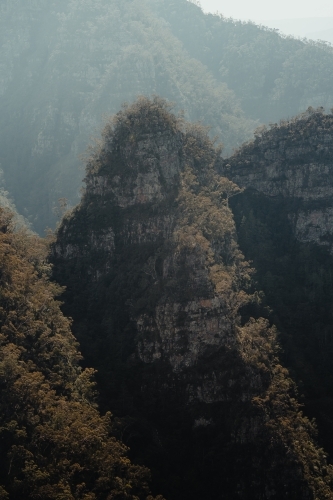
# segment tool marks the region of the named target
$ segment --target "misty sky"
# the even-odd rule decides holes
[[[201,6],[205,12],[214,12],[218,11],[227,17],[232,17],[237,19],[248,20],[250,19],[255,21],[273,19],[285,19],[317,17],[333,17],[333,0],[278,0],[278,1],[264,0],[200,0]]]

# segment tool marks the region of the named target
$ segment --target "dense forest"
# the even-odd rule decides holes
[[[47,225],[54,227],[56,219],[54,212],[58,198],[66,197],[72,206],[78,202],[83,173],[78,157],[85,149],[91,135],[99,135],[104,114],[116,113],[124,101],[132,102],[138,95],[158,94],[176,103],[177,109],[183,109],[187,120],[200,121],[212,128],[211,136],[219,135],[227,154],[251,137],[253,130],[262,122],[276,121],[301,112],[310,106],[333,106],[331,81],[333,69],[332,48],[326,45],[283,37],[273,30],[216,16],[204,14],[199,7],[185,0],[88,0],[84,2],[75,0],[33,0],[4,0],[0,6],[0,131],[1,167],[4,173],[4,185],[22,215],[27,217],[41,235]]]
[[[151,2],[152,8],[162,17],[167,20],[173,33],[183,44],[190,55],[204,64],[218,82],[225,82],[235,93],[246,115],[261,122],[269,123],[298,114],[309,106],[325,106],[329,108],[333,103],[331,84],[333,74],[332,61],[332,50],[331,45],[320,42],[297,40],[292,37],[281,36],[276,30],[211,14],[205,15],[194,5],[184,2],[161,0]]]
[[[127,448],[112,435],[112,421],[110,412],[100,417],[96,403],[96,392],[93,369],[80,369],[79,362],[81,358],[76,341],[70,330],[70,321],[60,312],[60,304],[57,298],[62,291],[60,287],[49,280],[51,269],[47,261],[47,244],[36,236],[16,228],[11,213],[5,209],[0,209],[0,436],[0,499],[80,499],[88,500],[113,498],[134,500],[148,497],[149,472],[146,468],[133,465],[127,457]]]
[[[204,13],[196,1],[178,0],[2,0],[0,8],[0,500],[213,500],[316,500],[333,499],[333,222],[333,107],[333,49],[329,44],[286,37],[266,27]]]

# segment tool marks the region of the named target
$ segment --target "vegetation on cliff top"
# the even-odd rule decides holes
[[[274,122],[282,118],[286,119],[304,110],[309,106],[330,106],[332,102],[332,92],[330,83],[333,75],[333,50],[331,46],[320,41],[301,40],[279,34],[276,30],[256,25],[252,22],[243,22],[217,15],[205,14],[197,7],[186,2],[181,2],[174,0],[154,0],[150,2],[152,10],[169,23],[171,31],[183,44],[190,56],[202,62],[206,66],[217,81],[226,83],[236,94],[246,115],[265,123]]]

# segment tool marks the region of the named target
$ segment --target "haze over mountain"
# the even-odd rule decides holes
[[[282,0],[278,3],[274,2],[268,2],[264,0],[254,0],[250,2],[246,0],[235,0],[232,2],[226,2],[223,0],[189,0],[195,3],[200,4],[205,12],[215,13],[218,12],[225,16],[244,21],[257,21],[261,19],[270,19],[272,20],[287,19],[313,18],[318,17],[324,18],[333,17],[333,7],[331,3],[326,0],[318,0],[314,2],[311,0]]]
[[[295,37],[308,38],[314,40],[321,40],[329,42],[333,42],[333,11],[331,6],[323,0],[315,3],[308,1],[293,0],[292,2],[286,0],[276,4],[259,0],[255,0],[250,3],[245,0],[237,0],[231,3],[226,3],[220,0],[203,0],[199,1],[193,0],[193,3],[199,4],[205,13],[218,13],[227,18],[231,18],[245,22],[251,21],[258,25],[266,26],[270,28],[279,30],[281,34]]]
[[[184,0],[105,1],[69,2],[61,0],[53,4],[45,0],[30,1],[2,2],[0,6],[0,68],[0,131],[1,167],[4,172],[5,187],[20,212],[32,222],[35,229],[42,234],[46,226],[54,226],[56,219],[54,212],[58,198],[67,198],[71,206],[78,201],[82,175],[79,169],[78,155],[83,153],[91,135],[97,135],[103,123],[102,115],[116,112],[124,101],[132,101],[138,94],[151,95],[155,93],[175,102],[178,110],[183,109],[188,120],[199,120],[212,127],[211,133],[224,143],[226,155],[248,138],[260,122],[276,121],[302,111],[310,105],[330,107],[333,103],[331,80],[333,72],[333,54],[329,48],[280,37],[273,31],[203,13],[199,7]]]
[[[273,20],[272,19],[266,20],[260,20],[260,24],[267,26],[270,28],[279,30],[281,34],[314,40],[320,40],[333,43],[333,17],[327,17],[323,18],[317,17],[312,18],[287,19]]]

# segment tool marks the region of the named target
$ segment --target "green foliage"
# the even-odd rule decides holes
[[[102,141],[88,151],[90,154],[87,158],[86,172],[88,176],[97,173],[103,174],[105,170],[108,175],[112,174],[123,174],[125,169],[128,177],[136,173],[136,169],[129,168],[126,163],[126,159],[135,145],[139,140],[144,141],[148,134],[158,131],[161,135],[165,133],[172,137],[177,135],[182,128],[184,121],[181,115],[177,117],[170,112],[174,106],[158,96],[154,96],[151,100],[141,95],[131,106],[123,103],[122,110],[110,118],[106,124],[102,132]],[[142,163],[137,155],[136,160],[137,166],[142,171],[147,171],[147,167]],[[119,142],[126,143],[128,151],[124,154],[119,147]],[[110,155],[112,155],[112,165],[110,165]],[[146,151],[149,154],[154,152]]]
[[[281,332],[284,351],[283,358],[300,384],[304,392],[306,408],[311,417],[316,417],[320,430],[319,439],[331,453],[332,447],[332,439],[330,429],[332,386],[331,369],[332,348],[331,341],[331,314],[332,292],[331,273],[332,259],[325,249],[309,244],[303,244],[295,240],[286,212],[288,208],[282,201],[269,201],[261,196],[244,195],[233,202],[239,234],[239,243],[247,258],[251,259],[257,271],[256,278],[258,284],[265,294],[263,305],[269,306],[271,320],[277,324]]]
[[[261,378],[267,385],[260,395],[253,397],[251,414],[254,421],[259,417],[264,423],[256,445],[261,450],[259,454],[261,462],[258,468],[260,474],[266,474],[268,478],[266,489],[279,489],[280,485],[273,485],[272,478],[281,475],[285,477],[284,481],[289,481],[289,493],[296,498],[306,494],[307,487],[313,492],[314,498],[332,498],[332,492],[333,468],[326,463],[326,456],[323,451],[316,446],[313,441],[316,435],[316,430],[313,424],[301,414],[295,385],[289,377],[288,371],[280,365],[277,355],[279,348],[276,341],[276,333],[275,328],[268,328],[268,321],[261,319],[256,321],[252,319],[243,327],[239,329],[238,337],[242,359],[246,362],[247,369],[253,370],[262,374]],[[274,455],[274,460],[270,461],[270,455]],[[285,456],[285,449],[289,450]],[[280,495],[284,495],[281,489]]]

